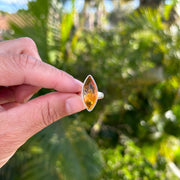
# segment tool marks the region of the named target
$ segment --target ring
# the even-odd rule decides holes
[[[100,92],[98,92],[98,89],[96,83],[94,79],[91,75],[88,75],[84,81],[82,89],[82,93],[81,93],[83,104],[84,102],[84,105],[89,112],[93,110],[98,100],[99,99],[103,99],[104,97],[104,93]]]

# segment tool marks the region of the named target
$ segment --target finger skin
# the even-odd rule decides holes
[[[1,105],[6,103],[13,102],[23,103],[28,101],[35,93],[39,91],[40,88],[38,87],[27,85],[19,85],[21,86],[4,87],[0,89],[0,103]]]
[[[11,102],[15,101],[15,98],[13,90],[7,87],[1,87],[0,92],[0,104],[5,104],[3,103]]]
[[[54,67],[46,63],[39,61],[34,58],[30,56],[24,55],[12,55],[0,54],[0,77],[4,77],[3,78],[0,83],[1,86],[9,86],[20,85],[24,84],[29,85],[46,88],[54,89],[60,92],[64,92],[75,93],[80,92],[82,87],[82,83],[79,81],[75,79],[70,75],[69,74]]]
[[[23,54],[31,56],[35,58],[40,61],[42,61],[39,55],[36,44],[35,43],[31,38],[25,37],[20,38],[11,40],[4,41],[0,43],[0,53],[12,54],[16,54],[18,55]],[[8,89],[6,87],[6,93],[3,92],[2,95],[0,92],[0,104],[16,101],[22,103],[28,101],[33,95],[35,93],[39,90],[40,90],[40,87],[37,87],[29,85],[23,85],[21,86],[15,87]],[[11,96],[8,96],[9,92]],[[13,89],[14,95],[12,92]]]
[[[26,37],[21,37],[21,38],[10,40],[4,41],[0,43],[0,53],[13,54],[18,54],[16,55],[24,54],[29,55],[41,61],[41,59],[38,52],[35,42],[30,38]]]
[[[23,54],[31,56],[35,58],[40,61],[41,61],[35,42],[30,38],[26,37],[24,37],[20,38],[11,40],[4,41],[0,43],[0,53],[12,54],[16,54],[18,55]],[[0,104],[16,101],[22,103],[28,101],[33,95],[35,93],[41,88],[29,85],[23,85],[21,86],[10,88],[11,89],[5,88],[6,92],[0,92]],[[11,96],[8,96],[9,95]]]
[[[23,85],[17,86],[13,88],[14,95],[15,97],[15,101],[19,103],[24,103],[28,101],[31,97],[41,89],[42,88],[34,86],[26,85],[25,84]]]
[[[3,112],[3,111],[11,109],[20,105],[21,105],[21,103],[13,102],[9,102],[7,103],[6,103],[2,105],[1,106],[1,110],[0,111]]]

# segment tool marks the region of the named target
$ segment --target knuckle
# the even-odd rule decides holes
[[[66,73],[63,71],[61,70],[59,71],[60,77],[64,78]]]
[[[47,126],[51,124],[57,120],[59,115],[59,113],[51,106],[49,101],[48,100],[43,108],[42,106],[41,113],[41,117],[43,125],[43,126]]]
[[[36,47],[36,44],[35,43],[31,38],[27,37],[23,37],[19,39],[23,40],[22,41],[24,45],[25,44],[29,46]]]
[[[38,50],[36,44],[31,38],[27,37],[23,37],[19,39],[21,39],[21,46],[25,48],[21,49],[20,55],[21,54],[29,54],[34,57],[38,60],[42,61],[39,55]]]
[[[68,77],[74,79],[73,76],[72,76],[66,72],[62,70],[59,71],[61,77],[63,78],[67,78]]]
[[[14,57],[16,64],[20,67],[18,68],[24,69],[28,68],[32,68],[38,64],[36,60],[32,57],[25,54],[20,54],[22,55],[15,56],[15,59]]]

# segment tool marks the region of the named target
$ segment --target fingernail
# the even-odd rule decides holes
[[[83,105],[81,97],[77,95],[73,96],[67,99],[66,102],[66,110],[69,115],[75,113],[76,113],[83,110],[84,109],[84,105]]]
[[[84,85],[83,84],[82,82],[76,79],[74,79],[75,83],[79,85],[80,86]]]

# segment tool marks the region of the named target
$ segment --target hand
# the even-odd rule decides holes
[[[84,109],[84,106],[79,95],[82,87],[82,83],[63,71],[56,69],[56,68],[41,61],[35,43],[29,38],[21,38],[19,39],[5,41],[0,43],[0,168],[4,165],[16,151],[24,143],[32,136],[39,131],[55,121],[63,117],[80,111]],[[40,88],[49,88],[54,89],[58,92],[53,92],[33,99],[28,101]]]

